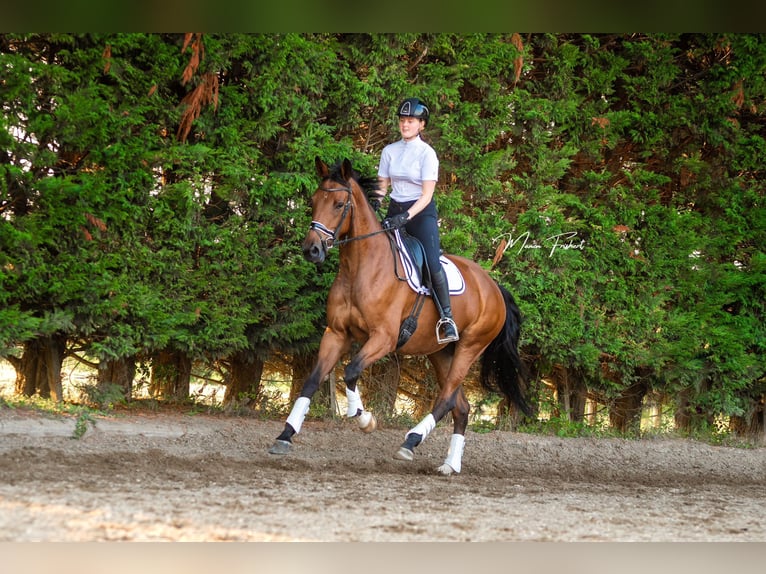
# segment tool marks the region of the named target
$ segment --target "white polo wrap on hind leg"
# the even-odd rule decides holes
[[[420,421],[417,425],[408,432],[406,436],[413,434],[418,434],[422,435],[421,442],[425,440],[426,438],[435,427],[436,423],[435,419],[431,413],[430,413]]]
[[[296,434],[299,433],[304,420],[310,405],[310,399],[307,397],[299,397],[295,402],[290,414],[288,417],[286,422],[295,430]]]
[[[460,473],[462,457],[464,450],[465,436],[460,434],[452,434],[450,445],[447,456],[444,463],[450,466],[455,473]]]
[[[353,390],[353,391],[346,387],[346,395],[348,402],[347,417],[356,417],[360,410],[364,411],[363,405],[361,399],[358,389]]]

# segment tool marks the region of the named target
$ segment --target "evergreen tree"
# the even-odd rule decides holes
[[[63,397],[57,365],[71,351],[98,365],[101,385],[116,384],[129,396],[136,365],[147,360],[154,367],[152,390],[162,396],[185,397],[193,365],[223,365],[229,401],[256,397],[265,362],[275,355],[302,371],[323,329],[325,295],[336,270],[334,257],[320,270],[302,260],[299,247],[310,221],[305,199],[315,186],[314,157],[330,162],[349,157],[362,174],[374,174],[381,149],[396,137],[395,105],[413,94],[427,101],[433,113],[426,135],[439,153],[442,169],[437,195],[445,250],[479,260],[516,295],[525,316],[523,348],[536,373],[558,389],[560,411],[582,421],[586,396],[608,405],[614,426],[635,430],[643,397],[650,392],[674,404],[681,427],[709,424],[718,415],[734,417],[735,428],[758,432],[763,424],[764,374],[764,191],[763,180],[766,41],[754,34],[139,34],[7,34],[0,36],[0,97],[3,102],[0,155],[0,352],[17,366],[17,391]]]

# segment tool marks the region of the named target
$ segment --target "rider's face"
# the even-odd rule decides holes
[[[408,140],[417,136],[424,127],[424,120],[417,118],[406,116],[399,116],[399,129],[403,139]]]

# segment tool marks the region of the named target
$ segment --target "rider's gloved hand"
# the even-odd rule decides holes
[[[382,223],[383,227],[390,230],[402,228],[405,225],[409,218],[409,212],[405,212],[396,215],[390,216],[384,219]]]
[[[374,211],[379,211],[381,207],[381,201],[385,196],[372,193],[368,195],[368,200]]]

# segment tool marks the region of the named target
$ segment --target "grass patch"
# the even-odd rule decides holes
[[[598,425],[592,425],[582,421],[573,421],[565,416],[555,416],[547,419],[525,422],[519,425],[518,432],[529,434],[556,436],[562,438],[579,438],[583,437],[596,438],[639,438],[638,433],[629,432],[625,433],[621,433],[610,428]]]
[[[71,438],[79,439],[87,432],[89,424],[95,425],[95,415],[102,415],[104,412],[87,406],[63,402],[58,402],[50,399],[37,396],[16,396],[18,397],[0,399],[0,406],[11,409],[28,410],[54,417],[60,417],[75,418],[75,427]]]

